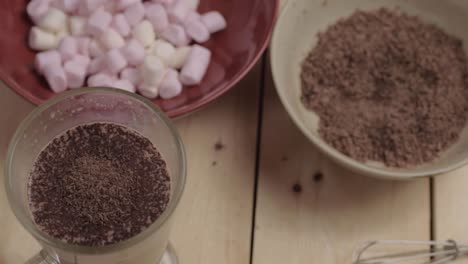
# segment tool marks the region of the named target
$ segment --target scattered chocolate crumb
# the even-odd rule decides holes
[[[214,147],[215,151],[220,151],[224,149],[225,147],[225,146],[221,140],[219,140],[215,143]]]
[[[318,183],[322,181],[323,179],[323,174],[320,172],[318,172],[314,174],[313,178],[314,182]]]
[[[286,156],[282,156],[281,159],[281,161],[285,162],[289,160],[290,159]]]
[[[293,192],[296,193],[301,193],[302,191],[302,187],[299,183],[295,183],[292,188]]]
[[[302,102],[307,108],[316,112],[320,116],[319,133],[324,140],[339,151],[359,161],[379,161],[391,167],[410,167],[434,160],[440,152],[446,149],[456,141],[466,122],[468,105],[468,73],[467,60],[461,40],[449,35],[435,25],[423,23],[418,17],[405,14],[400,11],[382,8],[376,11],[357,11],[348,18],[342,19],[318,35],[318,43],[304,61],[302,67]]]
[[[79,126],[69,130],[52,140],[39,155],[30,174],[29,193],[30,208],[36,225],[47,234],[71,244],[90,246],[103,246],[125,240],[141,232],[154,222],[166,208],[170,198],[170,180],[165,163],[159,153],[150,141],[137,133],[119,125],[104,123],[96,123]]]
[[[212,164],[212,166],[216,166],[217,165],[217,161],[213,161]]]

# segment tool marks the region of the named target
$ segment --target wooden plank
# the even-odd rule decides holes
[[[22,263],[38,251],[39,247],[32,237],[22,228],[11,211],[6,198],[3,181],[3,165],[5,158],[7,148],[9,141],[20,122],[33,108],[33,105],[28,102],[12,91],[8,88],[0,81],[0,105],[2,109],[0,113],[0,175],[2,175],[0,183],[0,240],[0,263]]]
[[[353,249],[362,241],[377,239],[430,239],[430,207],[429,180],[425,179],[403,182],[384,181],[353,174],[339,167],[317,151],[293,124],[279,101],[270,75],[266,82],[266,93],[264,102],[258,189],[257,194],[253,263],[258,264],[292,263],[318,263],[337,264],[350,263]]]
[[[189,160],[187,188],[175,219],[175,224],[172,234],[172,240],[180,257],[181,263],[204,264],[216,264],[221,263],[230,264],[248,264],[250,256],[253,195],[254,187],[258,102],[261,68],[258,64],[253,71],[232,91],[203,111],[185,119],[179,120],[177,124],[185,144]]]
[[[466,166],[453,172],[437,176],[434,179],[433,215],[434,231],[434,239],[444,241],[442,240],[453,239],[462,242],[468,243],[468,226],[466,221],[468,218],[468,193],[467,189],[468,183],[468,166]],[[453,263],[467,263],[466,256]]]
[[[257,66],[235,89],[197,113],[176,121],[187,150],[188,162],[188,179],[185,193],[176,217],[171,238],[177,250],[182,263],[231,263],[240,264],[249,262],[250,252],[253,196],[255,173],[255,161],[260,73],[260,66]],[[7,204],[3,184],[0,184],[0,227],[0,263],[21,263],[38,251],[39,247],[30,235],[26,233],[16,220]],[[4,110],[0,114],[1,131],[0,142],[0,171],[3,176],[3,163],[8,141],[18,124],[27,113],[34,107],[2,85],[0,89],[0,104]],[[222,142],[223,147],[214,148],[217,142]]]

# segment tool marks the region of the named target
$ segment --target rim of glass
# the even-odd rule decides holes
[[[136,94],[125,91],[119,89],[103,87],[95,87],[72,90],[55,96],[33,110],[20,124],[16,130],[10,142],[5,163],[5,186],[8,201],[16,217],[23,227],[37,239],[52,247],[61,249],[67,251],[92,255],[112,253],[135,245],[144,240],[163,226],[174,212],[182,196],[186,180],[186,156],[182,141],[176,129],[164,112],[149,100]],[[21,207],[13,196],[11,185],[11,166],[16,147],[25,130],[36,117],[52,106],[63,100],[79,95],[88,94],[99,94],[97,93],[114,94],[125,96],[134,101],[138,101],[157,115],[169,130],[176,147],[177,154],[180,158],[179,166],[180,176],[174,188],[172,198],[163,214],[151,225],[142,232],[126,240],[111,245],[95,247],[70,244],[55,238],[39,230],[35,225],[32,219],[20,209]]]

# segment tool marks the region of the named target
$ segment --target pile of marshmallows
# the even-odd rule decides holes
[[[203,43],[210,39],[210,35],[226,28],[226,20],[217,10],[200,15],[197,11],[199,0],[153,0],[149,1],[135,0],[31,0],[27,7],[27,12],[36,26],[31,27],[29,38],[29,46],[38,52],[35,63],[37,70],[44,75],[51,89],[57,93],[64,91],[68,88],[77,88],[85,86],[86,80],[88,86],[94,87],[98,86],[113,87],[139,93],[148,98],[155,98],[159,96],[165,100],[181,94],[184,85],[189,86],[199,84],[205,75],[211,59],[211,51],[197,44],[190,45],[194,42]]]

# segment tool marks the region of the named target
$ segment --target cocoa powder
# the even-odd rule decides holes
[[[410,167],[434,160],[440,153],[455,142],[466,123],[468,91],[467,86],[467,62],[462,41],[446,33],[435,25],[425,23],[417,17],[408,15],[396,10],[383,9],[373,11],[357,11],[349,17],[340,20],[318,36],[318,42],[303,63],[301,76],[302,82],[302,102],[307,108],[316,112],[320,118],[319,133],[324,140],[339,151],[359,161],[379,161],[390,167]]]
[[[167,207],[170,197],[170,181],[165,162],[151,141],[134,131],[120,125],[107,123],[96,123],[78,126],[53,139],[38,156],[30,176],[29,193],[30,208],[36,225],[44,232],[67,243],[88,246],[101,246],[113,244],[127,239],[140,233],[157,220]]]

